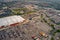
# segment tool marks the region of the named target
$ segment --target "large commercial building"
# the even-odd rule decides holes
[[[3,17],[5,18],[0,18],[0,28],[3,28],[9,26],[14,26],[25,21],[25,19],[20,16],[14,15],[15,16]]]

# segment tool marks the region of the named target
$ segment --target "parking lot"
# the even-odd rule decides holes
[[[49,39],[41,36],[40,36],[39,32],[43,32],[47,34],[48,36],[51,29],[52,28],[45,23],[41,22],[39,16],[35,15],[37,16],[32,17],[32,19],[30,19],[30,16],[26,16],[29,18],[25,18],[31,20],[27,23],[16,26],[5,29],[0,31],[0,40],[33,40],[32,37],[32,35],[36,35],[38,37],[42,40],[47,40]],[[33,16],[32,14],[31,16]]]
[[[31,38],[32,37],[32,35],[36,35],[37,37],[39,37],[39,38],[43,38],[43,40],[48,38],[43,38],[43,37],[40,37],[39,32],[41,32],[41,31],[46,32],[45,30],[43,30],[43,27],[42,28],[40,28],[40,25],[37,26],[37,24],[35,24],[32,21],[28,23],[22,25],[18,25],[18,26],[11,27],[0,31],[0,40],[8,40],[9,39],[9,40],[34,40]],[[39,23],[40,24],[40,23]],[[48,29],[47,30],[48,30]],[[48,32],[48,31],[47,32]]]

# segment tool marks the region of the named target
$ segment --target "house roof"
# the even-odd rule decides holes
[[[4,17],[5,18],[0,18],[0,26],[6,26],[12,24],[19,22],[23,22],[25,19],[20,16],[14,15],[15,16]]]
[[[53,15],[55,16],[49,17],[54,21],[56,22],[54,23],[59,23],[60,21],[60,17],[57,15]]]
[[[56,29],[60,29],[60,25],[56,25],[55,28]]]

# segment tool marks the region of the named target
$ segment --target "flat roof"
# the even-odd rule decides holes
[[[10,16],[2,18],[0,18],[0,26],[6,26],[12,24],[19,22],[23,22],[25,19],[20,16],[16,15],[12,16]]]
[[[49,17],[54,21],[56,22],[54,23],[59,23],[60,21],[60,17],[57,15],[53,15],[55,16]]]

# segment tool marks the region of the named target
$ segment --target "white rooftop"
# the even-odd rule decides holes
[[[6,26],[12,24],[19,22],[23,22],[25,19],[20,16],[14,15],[15,16],[4,17],[5,18],[0,18],[0,26]]]

